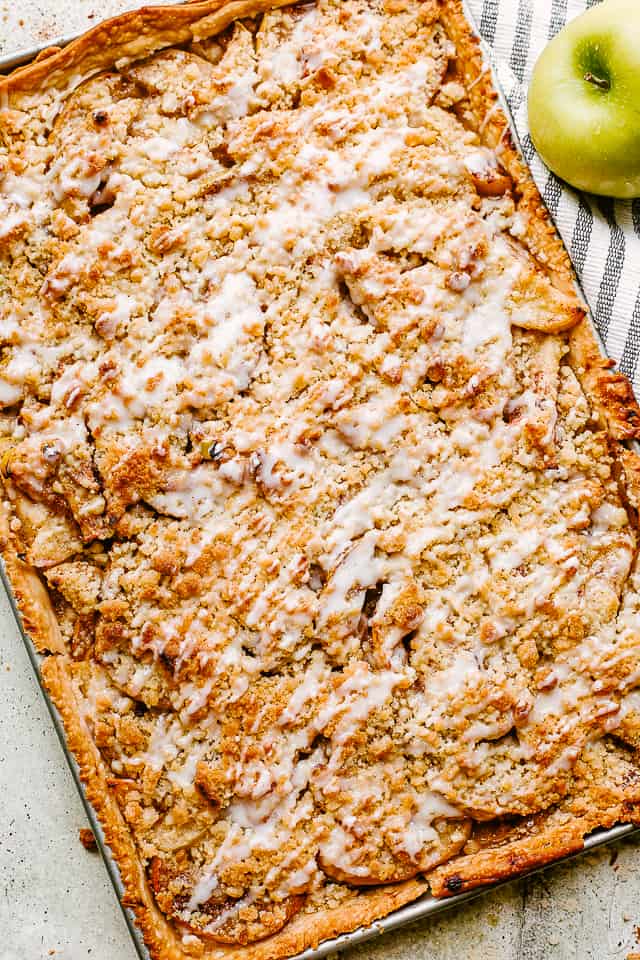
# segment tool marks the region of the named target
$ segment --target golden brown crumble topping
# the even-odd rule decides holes
[[[250,943],[278,931],[297,913],[341,902],[347,888],[404,880],[462,855],[432,876],[441,895],[516,870],[519,845],[561,834],[570,847],[571,823],[638,794],[640,652],[633,455],[616,449],[571,363],[567,333],[585,314],[576,296],[559,287],[526,246],[527,224],[511,175],[465,121],[467,95],[437,3],[414,0],[317,0],[237,23],[218,36],[32,95],[1,111],[0,385],[5,493],[21,556],[46,582],[69,655],[78,708],[100,752],[157,902],[186,942]]]

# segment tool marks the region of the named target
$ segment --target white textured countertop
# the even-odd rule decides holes
[[[0,960],[135,960],[136,955],[100,855],[87,852],[78,841],[78,831],[87,822],[5,597],[0,597]],[[623,960],[640,949],[635,929],[640,923],[640,840],[630,840],[486,895],[459,910],[349,951],[348,960],[575,960]],[[100,19],[138,5],[137,0],[0,0],[0,55],[51,42],[57,37],[81,31]]]

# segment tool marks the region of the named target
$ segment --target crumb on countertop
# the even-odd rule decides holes
[[[86,850],[93,851],[97,849],[95,837],[91,829],[87,828],[83,828],[79,830],[79,837],[80,841]]]

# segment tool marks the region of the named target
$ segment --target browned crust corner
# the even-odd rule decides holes
[[[569,825],[555,828],[537,837],[529,837],[507,845],[503,848],[485,850],[461,857],[438,868],[429,875],[431,892],[436,898],[449,897],[487,884],[499,882],[546,865],[564,856],[579,852],[584,848],[584,834],[590,830],[579,821],[573,821]]]
[[[609,828],[618,823],[640,823],[640,805],[632,800],[618,799],[600,808],[594,796],[594,812],[588,815],[576,817],[563,824],[553,826],[538,834],[510,842],[501,847],[486,849],[460,857],[438,867],[428,875],[431,893],[438,898],[445,898],[489,884],[498,883],[541,868],[562,858],[579,853],[584,850],[585,837],[597,828]]]

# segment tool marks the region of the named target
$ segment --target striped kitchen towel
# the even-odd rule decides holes
[[[574,191],[549,172],[537,154],[529,135],[527,121],[527,86],[537,57],[545,45],[568,21],[594,4],[597,0],[467,0],[468,9],[496,70],[498,81],[507,100],[523,151],[540,191],[570,254],[573,264],[608,354],[616,360],[621,370],[632,380],[636,394],[640,399],[640,200],[629,202],[600,198]]]

